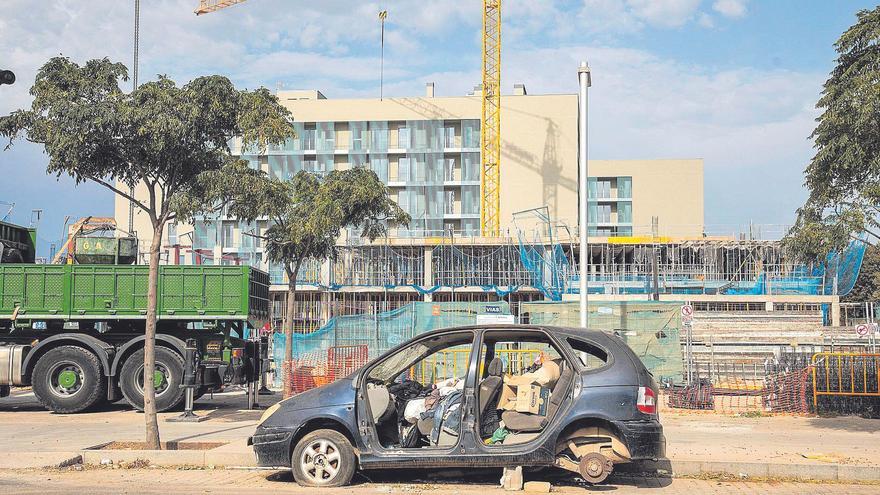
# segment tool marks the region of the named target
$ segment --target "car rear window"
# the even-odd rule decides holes
[[[571,347],[581,363],[587,370],[603,367],[608,361],[608,353],[603,349],[589,342],[574,338],[568,338],[567,342]]]

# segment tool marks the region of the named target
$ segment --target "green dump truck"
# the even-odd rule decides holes
[[[37,398],[46,408],[59,413],[82,412],[103,403],[124,399],[137,409],[143,406],[143,356],[148,266],[104,264],[0,264],[0,397],[8,395],[12,386],[31,386]],[[260,329],[269,318],[269,278],[267,273],[247,266],[169,266],[160,267],[158,287],[158,320],[155,380],[157,408],[161,411],[178,407],[185,397],[180,386],[184,371],[184,350],[187,339],[194,339],[198,344],[197,395],[220,389],[227,384],[254,381],[254,344],[244,339],[247,329]],[[103,251],[80,241],[82,252],[101,255]],[[120,253],[111,253],[107,259],[119,263]]]

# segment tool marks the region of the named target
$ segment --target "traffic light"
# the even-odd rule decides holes
[[[15,81],[15,75],[12,71],[6,70],[0,70],[0,85],[5,84],[13,84]]]

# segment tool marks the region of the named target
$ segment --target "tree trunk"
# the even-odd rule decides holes
[[[286,311],[284,323],[285,346],[284,375],[284,386],[283,397],[287,398],[292,396],[294,392],[293,387],[293,337],[295,322],[294,318],[296,286],[296,280],[300,266],[298,261],[293,270],[287,269],[288,281],[288,286],[286,306]]]
[[[153,225],[154,231],[150,249],[145,330],[144,365],[144,403],[146,442],[147,449],[160,450],[161,448],[155,399],[154,377],[155,363],[155,343],[157,319],[157,303],[158,277],[162,234],[165,222],[159,221]]]

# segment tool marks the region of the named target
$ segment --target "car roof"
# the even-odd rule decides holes
[[[574,327],[567,327],[547,325],[521,324],[491,324],[487,325],[470,325],[442,328],[423,333],[417,335],[417,337],[422,337],[441,334],[453,331],[468,330],[509,330],[513,331],[542,330],[557,336],[588,338],[605,342],[612,340],[611,335],[608,331],[593,329]]]

